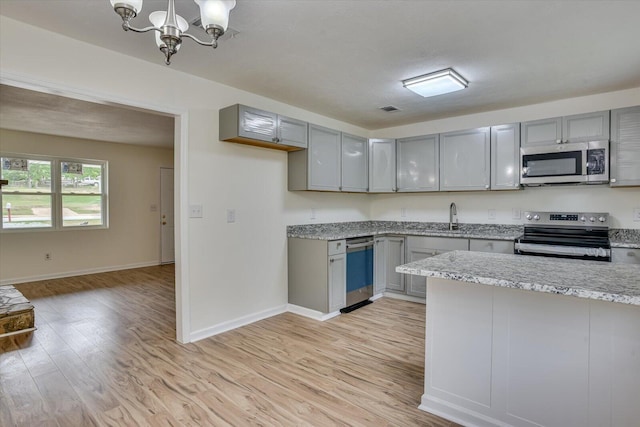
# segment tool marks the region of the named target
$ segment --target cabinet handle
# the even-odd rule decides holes
[[[610,181],[611,183],[615,183],[617,180],[615,178],[611,178]]]
[[[334,263],[334,259],[330,259],[330,263]]]
[[[562,140],[561,139],[557,139],[555,142],[558,144],[561,144],[562,142]]]
[[[485,185],[485,189],[489,189],[490,187],[490,185]]]

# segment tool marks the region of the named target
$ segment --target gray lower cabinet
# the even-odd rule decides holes
[[[405,275],[395,271],[395,268],[405,263],[405,238],[400,236],[386,236],[384,237],[376,237],[374,247],[374,294],[379,294],[386,291],[405,293]]]
[[[520,189],[520,124],[517,123],[503,125],[492,126],[490,131],[491,135],[491,190],[513,190]]]
[[[474,239],[469,239],[469,250],[475,252],[486,252],[495,253],[514,254],[514,241],[496,240]]]
[[[446,238],[415,236],[407,236],[407,262],[413,262],[443,253],[456,250],[469,250],[469,240],[462,238]],[[422,298],[426,298],[426,277],[413,275],[408,275],[406,293],[409,295]]]
[[[439,191],[439,134],[431,135],[409,138],[397,139],[396,144],[397,168],[397,192],[418,192]]]
[[[611,134],[610,157],[610,184],[612,187],[623,186],[640,186],[640,106],[611,110]]]
[[[270,112],[238,104],[237,104],[219,110],[219,140],[291,151],[307,148],[307,122],[283,116]]]
[[[612,248],[612,263],[636,264],[640,264],[640,249],[624,248]]]
[[[369,183],[368,176],[368,140],[365,138],[344,133],[341,133],[341,185],[340,190],[346,192],[367,192]]]
[[[342,240],[331,241],[299,238],[288,238],[288,303],[323,313],[330,313],[346,306],[346,242]]]
[[[490,127],[444,133],[440,135],[440,191],[461,191],[488,190],[490,186]]]
[[[396,141],[393,139],[369,139],[369,192],[377,193],[392,192],[396,192]]]

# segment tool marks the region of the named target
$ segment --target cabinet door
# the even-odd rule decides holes
[[[386,247],[387,257],[387,267],[386,269],[387,273],[386,290],[401,292],[405,292],[405,274],[395,272],[396,267],[405,263],[405,254],[404,249],[405,245],[405,241],[404,237],[387,237],[387,243]]]
[[[277,115],[274,113],[264,111],[241,105],[239,107],[239,128],[238,132],[240,136],[268,142],[277,142]]]
[[[394,192],[396,189],[396,163],[395,140],[387,139],[371,139],[369,142],[369,192]]]
[[[600,140],[609,140],[610,131],[609,118],[610,113],[608,110],[598,112],[583,114],[568,116],[563,118],[562,137],[564,142],[578,142]]]
[[[330,129],[314,125],[309,125],[309,139],[308,160],[308,189],[312,190],[339,191],[340,183],[340,161],[341,155],[340,144],[341,136],[340,132]]]
[[[485,252],[496,253],[513,254],[514,252],[514,241],[487,240],[479,239],[470,239],[469,244],[469,250],[477,252]]]
[[[368,140],[365,138],[342,133],[341,155],[342,159],[341,168],[341,191],[358,192],[366,192],[368,188]]]
[[[420,137],[410,138],[398,139],[396,143],[397,157],[397,192],[428,191],[439,191],[439,135],[429,135]]]
[[[612,187],[619,186],[640,186],[640,106],[613,110],[611,113],[611,134],[610,157],[610,184]]]
[[[408,275],[407,294],[415,297],[426,298],[426,276]],[[409,246],[407,251],[408,253],[408,262],[418,261],[442,253],[435,249],[419,248],[413,248]]]
[[[376,238],[374,246],[374,295],[382,293],[386,287],[386,280],[387,252],[386,250],[387,238]]]
[[[329,280],[328,287],[328,299],[329,303],[328,312],[333,312],[345,307],[346,305],[346,254],[342,254],[338,255],[329,256],[329,272],[328,276]]]
[[[554,118],[525,122],[521,122],[521,144],[523,147],[527,146],[546,145],[556,143],[562,141],[562,117]]]
[[[490,186],[490,127],[446,133],[440,135],[440,191],[455,191],[488,190]]]
[[[491,190],[511,190],[520,188],[520,179],[519,167],[520,155],[520,125],[517,123],[505,125],[495,126],[491,127]]]
[[[308,144],[308,123],[300,120],[278,115],[277,118],[277,141],[279,144],[293,146],[303,148],[307,148]]]

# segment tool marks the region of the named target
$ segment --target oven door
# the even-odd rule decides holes
[[[570,143],[550,146],[532,147],[525,147],[521,148],[521,184],[534,184],[575,183],[588,182],[587,167],[587,159],[588,143]]]

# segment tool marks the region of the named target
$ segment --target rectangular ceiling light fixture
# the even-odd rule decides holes
[[[439,71],[408,79],[402,81],[404,87],[424,97],[430,97],[444,94],[464,89],[468,86],[468,82],[461,76],[452,69],[449,68],[444,70]]]

